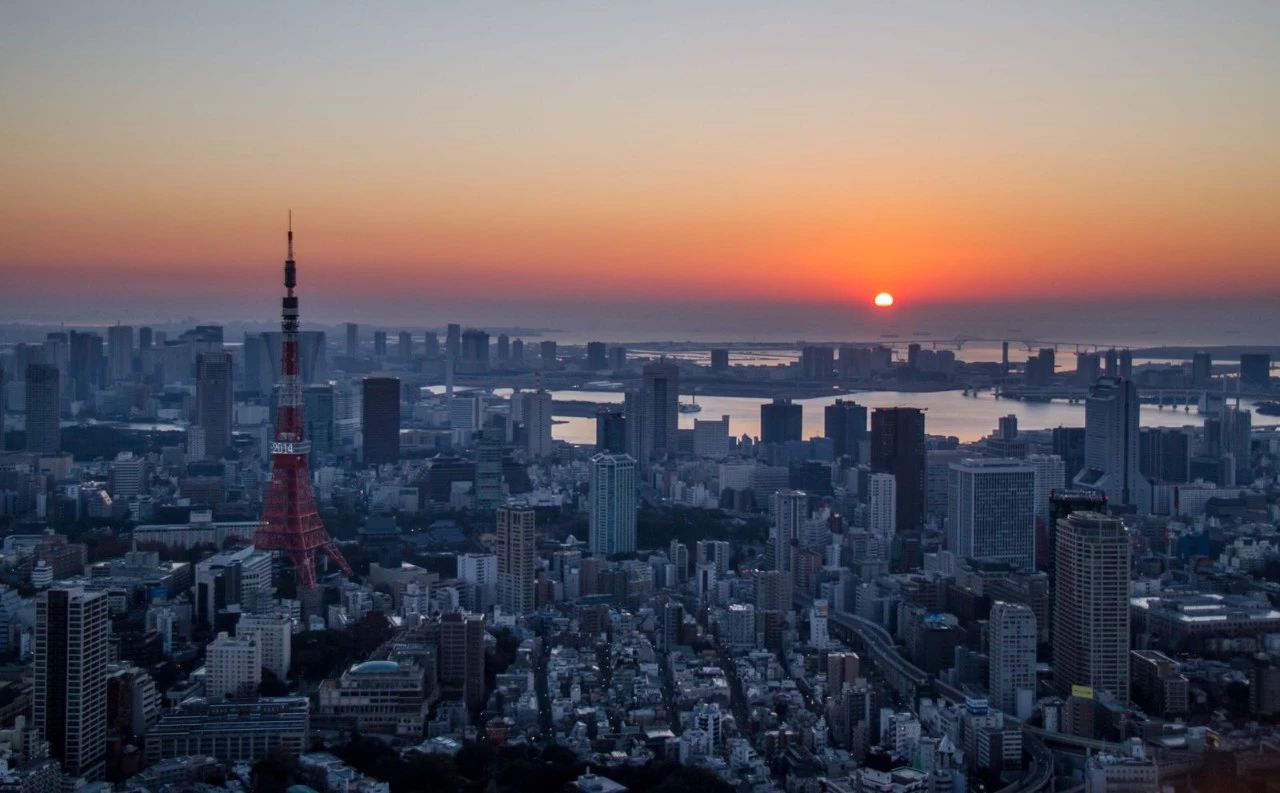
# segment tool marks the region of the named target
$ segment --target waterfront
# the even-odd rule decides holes
[[[967,397],[959,390],[926,393],[891,391],[860,392],[839,396],[828,396],[794,401],[802,405],[804,438],[823,434],[823,409],[838,398],[849,399],[871,408],[900,406],[926,409],[926,430],[929,434],[954,436],[963,441],[975,441],[995,430],[999,416],[1016,414],[1021,429],[1041,429],[1062,426],[1084,426],[1084,404],[1063,402],[1028,402],[996,398],[989,392]],[[701,413],[680,415],[680,428],[692,428],[695,419],[716,419],[723,415],[730,416],[730,433],[736,437],[746,434],[757,438],[760,431],[760,406],[764,400],[755,397],[698,397]],[[1142,426],[1162,427],[1191,425],[1200,426],[1205,418],[1194,411],[1143,405],[1141,411]],[[552,435],[557,439],[580,444],[595,443],[595,419],[588,417],[557,416]],[[617,391],[553,390],[553,399],[621,403],[624,395]],[[1253,426],[1280,425],[1280,417],[1261,415],[1254,411]],[[1242,400],[1241,407],[1253,408],[1251,400]],[[500,388],[499,393],[510,393]]]

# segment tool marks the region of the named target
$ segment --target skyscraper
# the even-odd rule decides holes
[[[438,651],[441,692],[446,698],[463,701],[471,709],[478,708],[484,701],[484,615],[457,611],[444,614],[440,619]]]
[[[809,496],[805,491],[786,489],[777,491],[774,496],[774,569],[784,573],[790,573],[792,553],[801,537],[805,521],[809,518]]]
[[[642,390],[640,396],[639,450],[641,462],[645,463],[677,453],[679,373],[677,364],[664,360],[646,364],[643,370]]]
[[[488,373],[490,366],[490,337],[486,331],[472,328],[468,328],[461,335],[461,354],[457,371],[464,374],[479,374]]]
[[[896,507],[897,533],[917,531],[920,527],[925,506],[925,490],[927,474],[925,440],[925,414],[918,408],[894,407],[874,409],[871,421],[871,465],[873,471],[890,473],[895,476],[897,502]]]
[[[446,330],[445,355],[456,360],[460,357],[461,351],[461,325],[457,323],[449,323]]]
[[[400,379],[392,376],[369,376],[362,380],[362,410],[363,460],[366,465],[381,465],[398,461],[400,456]]]
[[[232,445],[233,378],[232,359],[230,354],[225,352],[204,352],[198,354],[196,359],[197,389],[197,423],[204,431],[206,456],[221,458]]]
[[[60,760],[66,774],[94,780],[101,778],[104,769],[107,726],[106,671],[108,656],[108,606],[106,592],[90,592],[80,588],[55,588],[40,594],[36,603],[34,683],[32,703],[33,727],[49,742],[51,755]]]
[[[103,341],[99,334],[85,332],[71,331],[69,335],[69,347],[68,370],[73,388],[73,398],[80,401],[89,400],[93,395],[94,391],[102,386],[104,366]]]
[[[116,325],[108,328],[107,346],[108,358],[108,372],[109,378],[112,382],[126,380],[131,376],[133,368],[133,327]]]
[[[349,322],[345,324],[346,355],[351,358],[358,358],[359,350],[359,324]]]
[[[413,354],[413,341],[411,333],[407,331],[401,331],[398,333],[397,346],[397,353],[399,358],[403,361],[408,361],[412,360]]]
[[[1150,503],[1150,485],[1140,471],[1139,414],[1139,396],[1134,382],[1121,378],[1103,377],[1094,385],[1086,402],[1085,453],[1084,468],[1075,476],[1075,486],[1103,491],[1112,505],[1130,505],[1142,512],[1148,511]]]
[[[549,392],[540,389],[534,392],[521,394],[521,420],[524,427],[527,453],[532,460],[549,456],[554,449],[552,436],[553,416],[553,398]]]
[[[34,363],[27,365],[25,373],[25,449],[31,453],[54,454],[60,450],[60,380],[58,369],[54,365]]]
[[[1052,638],[1054,680],[1060,694],[1070,694],[1073,686],[1109,691],[1122,703],[1129,699],[1130,614],[1129,609],[1130,544],[1123,522],[1118,519],[1091,512],[1075,512],[1058,522],[1055,544]]]
[[[1269,353],[1240,353],[1240,377],[1241,385],[1246,388],[1265,389],[1269,388],[1270,381],[1271,357]]]
[[[310,459],[313,467],[325,456],[336,452],[335,435],[335,419],[336,401],[334,388],[331,384],[307,385],[303,391],[305,437],[310,440]]]
[[[594,341],[588,343],[586,347],[586,356],[585,367],[590,370],[602,370],[608,368],[607,348],[604,342]]]
[[[212,702],[219,702],[225,699],[255,695],[261,682],[261,672],[263,664],[261,650],[255,636],[248,635],[233,637],[222,631],[207,647],[207,661],[206,697]]]
[[[633,552],[636,548],[636,461],[628,455],[599,453],[591,458],[591,478],[589,498],[589,549],[592,553],[604,555]]]
[[[760,410],[761,416],[761,442],[767,444],[801,440],[803,431],[802,406],[784,398],[775,398],[771,402],[761,404]]]
[[[387,351],[387,332],[384,330],[378,330],[374,332],[374,356],[379,359],[385,358]]]
[[[1034,569],[1035,549],[1035,470],[1017,459],[975,458],[950,465],[949,515],[947,523],[948,547],[957,556],[1007,561],[1028,570]]]
[[[868,500],[868,515],[867,528],[874,535],[887,542],[892,539],[896,531],[896,481],[894,475],[887,473],[871,473],[868,478],[869,495]]]
[[[535,551],[535,511],[523,503],[510,502],[499,507],[497,515],[498,596],[503,612],[519,615],[531,613],[534,607]]]
[[[596,414],[596,445],[597,451],[619,453],[626,453],[630,451],[627,445],[627,419],[621,410],[610,408],[601,408]]]
[[[479,509],[493,509],[502,502],[503,490],[502,469],[504,454],[503,429],[490,423],[481,429],[475,448],[475,477],[473,491],[475,507]]]
[[[1029,719],[1036,696],[1036,657],[1037,627],[1034,613],[1031,608],[1023,604],[998,601],[992,606],[989,618],[989,674],[988,687],[991,704],[1002,711],[1022,719]]]
[[[867,408],[849,400],[838,399],[832,404],[825,407],[824,414],[824,436],[833,441],[834,453],[837,457],[847,455],[853,458],[854,462],[862,462],[859,458],[861,444],[868,438],[867,423]]]

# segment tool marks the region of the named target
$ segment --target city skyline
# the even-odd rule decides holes
[[[871,297],[885,289],[898,299],[892,315],[917,307],[977,308],[1027,300],[1086,304],[1101,292],[1115,300],[1216,303],[1280,293],[1280,244],[1268,209],[1276,203],[1276,57],[1270,45],[1280,11],[1263,3],[1239,3],[1230,15],[1195,5],[1136,5],[1107,14],[995,4],[979,9],[867,9],[856,5],[815,5],[796,15],[762,6],[734,7],[732,14],[660,4],[647,12],[572,5],[553,15],[511,5],[485,9],[414,8],[373,14],[345,8],[194,9],[13,6],[6,11],[3,65],[11,199],[0,212],[0,293],[6,314],[37,320],[90,293],[129,317],[152,305],[252,317],[269,301],[263,279],[285,207],[303,224],[316,320],[341,321],[337,307],[409,313],[441,305],[525,306],[526,317],[549,316],[581,295],[627,308],[647,299],[695,303],[705,295],[758,312],[765,331],[814,307],[877,327]]]

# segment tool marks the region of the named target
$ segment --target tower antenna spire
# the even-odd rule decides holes
[[[293,252],[292,212],[290,208],[288,211],[287,238],[288,245],[287,254],[287,259],[291,261],[294,259]]]

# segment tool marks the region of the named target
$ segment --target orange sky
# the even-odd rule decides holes
[[[327,294],[627,298],[655,296],[794,301],[863,301],[882,288],[913,302],[1066,295],[1280,295],[1280,66],[1276,4],[1240,3],[1236,14],[1214,15],[1202,6],[1137,5],[1108,15],[997,4],[980,13],[819,3],[801,13],[755,4],[687,8],[661,2],[642,16],[632,9],[570,4],[559,17],[519,7],[406,9],[374,15],[338,5],[291,19],[288,8],[181,11],[159,5],[110,14],[94,9],[15,4],[0,12],[4,199],[0,204],[0,310],[54,297],[144,299],[253,279],[279,262],[285,209],[294,209],[305,287]]]

